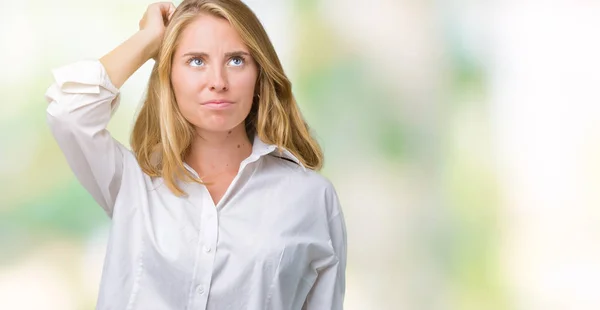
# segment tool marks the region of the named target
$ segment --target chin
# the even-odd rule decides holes
[[[231,113],[226,114],[208,113],[201,113],[188,117],[183,116],[194,126],[197,131],[202,132],[201,131],[214,133],[227,132],[234,130],[241,125],[243,129],[245,125],[245,120],[248,114],[246,113]]]
[[[230,131],[234,129],[239,126],[243,126],[243,120],[242,122],[220,123],[213,122],[209,123],[203,122],[205,123],[195,125],[195,126],[198,130],[203,131],[217,133],[225,133]]]

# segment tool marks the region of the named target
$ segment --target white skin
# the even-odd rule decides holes
[[[220,200],[238,171],[241,162],[251,154],[252,146],[245,130],[244,121],[248,115],[252,105],[258,72],[257,66],[239,35],[227,20],[202,13],[182,32],[179,43],[173,58],[171,80],[180,112],[195,128],[197,134],[192,143],[190,155],[184,159],[199,175],[203,181],[212,183],[207,186],[215,204]],[[213,108],[202,103],[212,100],[225,100],[232,103],[227,107]],[[202,55],[184,55],[188,53],[202,53]]]

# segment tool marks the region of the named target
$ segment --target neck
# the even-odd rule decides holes
[[[196,137],[192,143],[190,151],[185,159],[188,164],[199,174],[200,178],[210,178],[218,174],[229,172],[237,172],[242,161],[248,157],[252,151],[252,144],[249,139],[243,123],[230,131],[226,132],[209,132],[198,129]]]

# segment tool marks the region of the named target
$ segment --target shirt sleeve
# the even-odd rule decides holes
[[[335,190],[332,190],[328,198],[328,203],[336,213],[331,218],[328,223],[329,228],[330,240],[332,246],[336,257],[335,263],[329,265],[318,272],[318,276],[316,281],[309,293],[306,301],[302,309],[305,310],[326,310],[342,310],[343,306],[345,291],[345,276],[347,256],[347,237],[345,221]]]
[[[48,104],[47,111],[47,121],[53,136],[64,155],[71,169],[81,184],[111,218],[116,197],[120,187],[123,170],[124,156],[127,149],[112,137],[106,128],[111,117],[118,107],[120,100],[119,91],[111,82],[104,67],[99,60],[82,60],[51,70],[55,81],[47,90],[44,96]]]

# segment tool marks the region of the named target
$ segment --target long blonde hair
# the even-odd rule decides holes
[[[166,28],[162,44],[148,83],[147,95],[135,122],[130,143],[137,160],[143,171],[151,177],[162,177],[168,188],[178,197],[186,194],[177,183],[178,180],[203,183],[184,167],[184,158],[189,151],[195,133],[194,126],[185,119],[178,109],[170,79],[173,56],[183,30],[201,13],[207,13],[227,20],[240,35],[258,66],[258,75],[253,106],[245,122],[247,134],[252,139],[255,134],[265,143],[277,145],[280,151],[286,149],[299,159],[305,167],[318,171],[323,165],[323,154],[317,141],[311,136],[309,128],[303,118],[292,93],[291,83],[286,76],[273,46],[267,34],[257,17],[245,4],[238,0],[186,0],[178,6]]]

